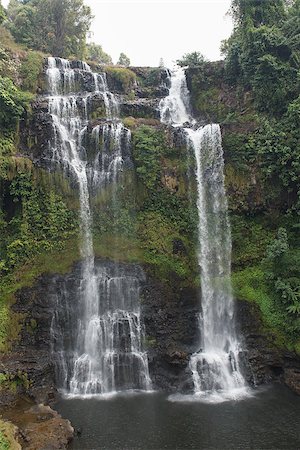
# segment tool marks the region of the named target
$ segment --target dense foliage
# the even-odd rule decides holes
[[[77,231],[76,222],[76,217],[68,209],[61,196],[57,195],[53,190],[36,185],[32,174],[29,170],[17,173],[11,182],[3,185],[2,194],[3,200],[10,205],[10,214],[5,214],[0,210],[1,218],[0,223],[1,237],[2,235],[1,243],[0,270],[5,271],[10,270],[36,254],[57,248],[61,248],[66,240],[70,238]]]
[[[194,203],[190,200],[186,183],[187,166],[181,162],[183,156],[182,151],[187,151],[169,143],[163,131],[147,126],[140,126],[134,133],[134,142],[133,153],[138,179],[144,189],[144,196],[138,217],[138,234],[141,240],[141,245],[145,252],[145,258],[148,263],[152,264],[157,275],[169,282],[172,272],[192,285],[195,275],[195,251],[197,220],[197,212]],[[175,250],[178,244],[179,250]]]
[[[223,46],[226,58],[224,77],[228,86],[227,91],[228,100],[224,107],[223,122],[228,128],[224,136],[224,144],[227,157],[227,179],[231,209],[243,211],[244,217],[236,216],[233,222],[234,254],[237,263],[234,281],[238,296],[259,303],[265,323],[282,336],[285,344],[298,346],[300,334],[300,274],[299,270],[300,254],[299,227],[300,205],[300,80],[299,76],[300,70],[300,4],[299,0],[287,2],[280,0],[234,0],[231,5],[235,26],[233,34]],[[245,235],[251,236],[251,246],[245,245]],[[232,100],[232,87],[236,94],[236,100]],[[255,218],[255,223],[249,219],[249,213]]]
[[[205,60],[204,56],[199,52],[195,52],[184,54],[182,58],[176,61],[179,66],[184,67],[197,67],[202,66]]]
[[[85,53],[86,40],[86,36],[89,29],[92,17],[90,8],[84,5],[83,0],[29,0],[25,1],[17,0],[11,0],[7,10],[8,18],[7,25],[17,42],[25,45],[30,48],[63,57],[75,56],[78,57],[83,57]]]
[[[258,109],[278,116],[287,110],[289,102],[299,95],[300,81],[298,75],[300,67],[300,49],[299,42],[300,20],[300,0],[295,0],[290,5],[285,7],[283,0],[233,0],[232,13],[236,24],[234,32],[228,41],[224,43],[224,52],[226,56],[226,72],[229,80],[233,83],[240,83],[246,88],[251,88]]]
[[[99,64],[112,64],[112,60],[111,56],[106,53],[102,48],[102,46],[94,43],[92,43],[87,45],[87,47],[86,56],[87,60],[95,62]]]
[[[31,97],[28,93],[25,93],[18,89],[14,84],[9,78],[4,78],[0,76],[0,128],[6,127],[10,128],[15,125],[17,121],[22,115],[28,104]]]
[[[117,63],[117,64],[122,66],[129,67],[130,65],[130,61],[129,57],[125,54],[124,53],[120,53],[119,59]]]
[[[4,21],[6,16],[5,15],[3,6],[1,5],[1,1],[0,3],[0,25],[1,25],[3,21]]]

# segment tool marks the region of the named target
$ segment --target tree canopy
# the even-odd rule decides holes
[[[130,65],[130,61],[129,57],[125,54],[121,52],[117,64],[120,65],[127,67],[131,66]]]
[[[197,67],[202,65],[205,60],[204,56],[199,52],[195,52],[197,51],[189,53],[184,54],[182,58],[176,61],[179,66],[184,67],[186,66],[191,67]]]
[[[110,55],[105,52],[102,48],[102,46],[94,43],[92,43],[87,45],[87,58],[88,60],[96,62],[100,64],[106,64],[111,65],[112,63],[112,59]]]
[[[223,49],[226,56],[226,71],[228,79],[232,82],[238,82],[253,91],[257,107],[262,111],[267,111],[272,114],[281,114],[285,112],[290,102],[299,95],[300,80],[297,74],[300,68],[300,1],[296,0],[286,5],[283,0],[233,0],[231,10],[235,23],[234,33],[224,45]]]
[[[1,0],[0,2],[0,25],[2,24],[5,19],[5,14],[4,9],[1,3]]]
[[[7,25],[17,42],[24,44],[33,49],[39,50],[63,57],[75,56],[80,57],[84,57],[86,42],[86,36],[90,26],[92,17],[90,8],[84,5],[83,0],[11,0],[8,7],[8,20]]]

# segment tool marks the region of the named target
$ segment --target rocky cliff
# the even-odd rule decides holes
[[[105,71],[109,89],[118,99],[121,120],[132,132],[130,155],[123,154],[124,172],[118,188],[117,221],[109,187],[92,195],[93,230],[96,264],[102,261],[118,262],[127,267],[137,263],[147,275],[142,283],[141,300],[150,373],[155,388],[171,391],[189,391],[191,387],[188,365],[189,357],[196,349],[199,336],[197,315],[200,307],[198,269],[196,259],[196,240],[197,214],[195,204],[196,192],[193,179],[194,161],[179,131],[172,130],[159,122],[158,103],[168,90],[165,69],[93,67],[93,70]],[[27,395],[37,402],[50,402],[56,394],[55,363],[51,346],[51,328],[58,292],[53,291],[63,284],[72,292],[77,289],[80,270],[80,257],[77,249],[78,233],[78,190],[72,179],[53,167],[48,147],[54,127],[49,113],[44,65],[40,80],[37,99],[32,103],[32,112],[21,122],[19,152],[15,160],[24,159],[27,163],[15,168],[10,179],[5,180],[2,204],[9,220],[20,216],[20,210],[27,204],[27,215],[34,214],[26,202],[30,195],[21,182],[29,174],[29,181],[45,199],[50,188],[56,195],[62,195],[67,209],[74,217],[74,230],[65,236],[60,248],[42,247],[18,265],[8,297],[10,306],[4,349],[1,359],[0,398],[2,403],[9,403],[22,395]],[[222,64],[208,65],[204,74],[194,69],[186,72],[195,114],[201,122],[218,121],[222,123],[226,162],[226,179],[233,225],[234,279],[237,299],[237,317],[245,343],[244,371],[250,384],[260,384],[276,380],[284,382],[299,393],[300,377],[300,363],[292,348],[281,342],[275,330],[266,323],[264,312],[256,301],[245,294],[240,279],[247,264],[254,265],[264,252],[273,230],[263,223],[266,212],[272,217],[275,208],[270,205],[256,163],[239,171],[239,137],[253,131],[255,125],[246,92],[241,99],[223,80]],[[84,100],[78,101],[78,108],[87,108],[88,120],[86,143],[88,164],[93,164],[94,152],[93,130],[97,125],[103,133],[105,106],[103,96],[93,92],[85,106]],[[87,73],[75,80],[79,90],[92,93],[93,77]],[[230,121],[228,117],[233,110],[239,115],[239,120]],[[54,226],[63,216],[56,215],[50,225]],[[249,232],[253,238],[252,248],[247,242]],[[72,68],[80,68],[80,62],[72,61]]]

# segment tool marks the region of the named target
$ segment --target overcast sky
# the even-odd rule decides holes
[[[232,29],[232,21],[226,14],[230,6],[231,0],[161,0],[84,0],[90,6],[95,17],[92,26],[92,41],[102,45],[103,49],[112,56],[115,63],[121,51],[130,57],[132,65],[147,65],[154,66],[158,65],[160,58],[164,59],[165,64],[169,65],[185,53],[193,51],[200,51],[207,59],[216,60],[220,58],[220,44],[222,40],[229,37]],[[3,5],[7,4],[9,0],[2,0]]]

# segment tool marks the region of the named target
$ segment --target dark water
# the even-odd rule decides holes
[[[72,421],[74,428],[82,428],[82,435],[74,440],[70,448],[84,450],[155,450],[167,449],[171,450],[192,449],[253,449],[257,450],[266,449],[274,450],[279,449],[300,449],[300,398],[282,386],[274,386],[261,390],[257,390],[255,396],[238,402],[227,402],[216,404],[210,404],[190,402],[170,402],[164,394],[136,394],[119,396],[106,400],[82,400],[76,399],[62,400],[55,406],[61,414]]]

